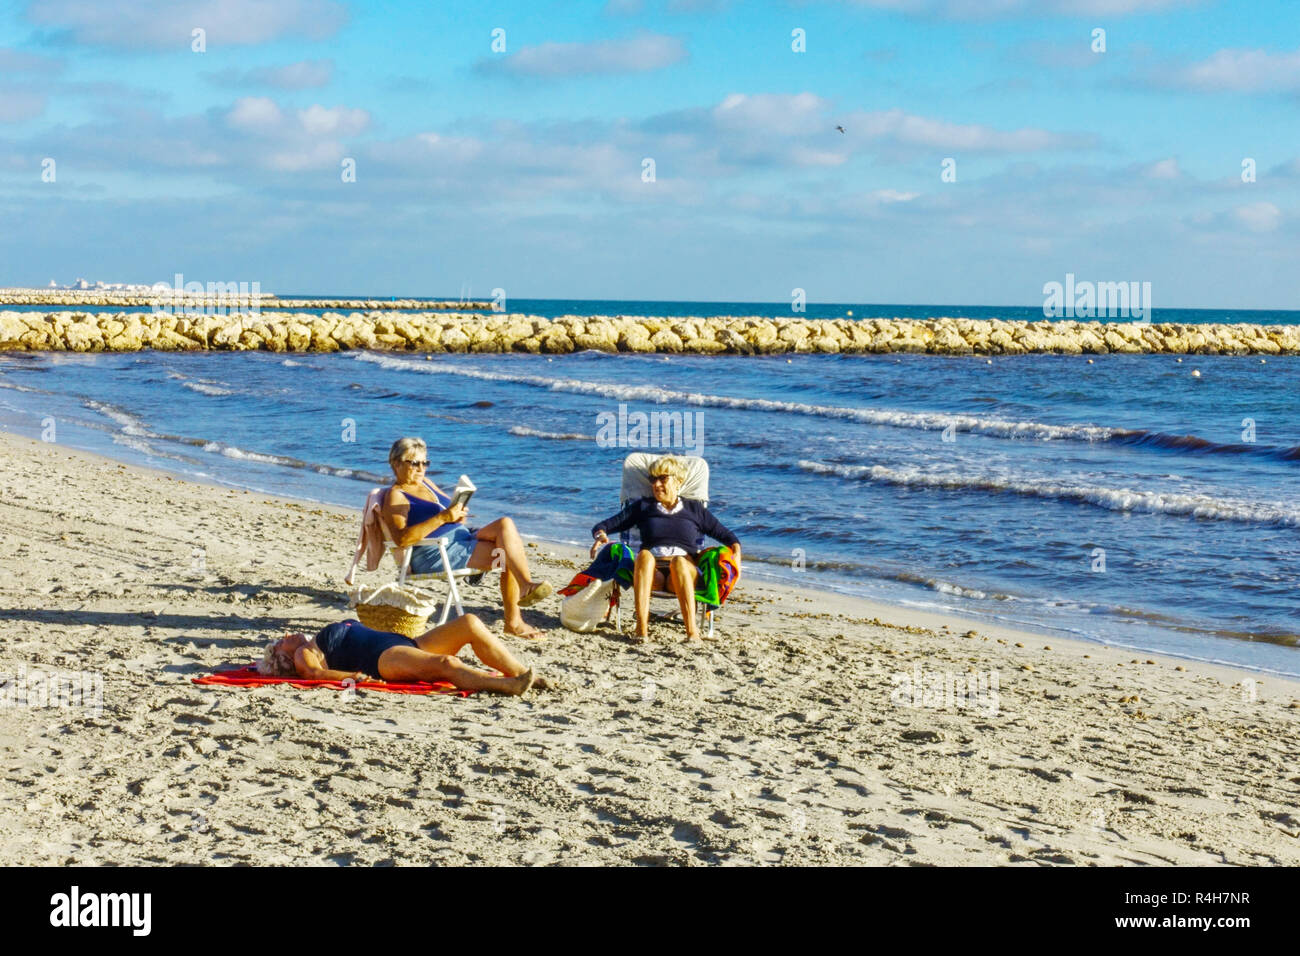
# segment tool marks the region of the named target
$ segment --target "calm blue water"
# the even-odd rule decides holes
[[[687,415],[712,467],[712,507],[746,544],[747,572],[841,588],[899,604],[937,608],[1125,645],[1300,675],[1300,502],[1294,492],[1300,455],[1300,358],[1135,356],[970,358],[926,356],[665,357],[604,354],[423,356],[375,354],[148,353],[88,355],[0,354],[0,421],[35,438],[52,418],[59,442],[209,480],[356,507],[386,474],[386,450],[397,436],[416,433],[430,442],[434,478],[451,482],[464,471],[478,483],[477,518],[512,513],[527,535],[586,543],[591,523],[617,509],[621,458],[630,449],[597,443],[601,414],[671,412]]]
[[[506,311],[551,318],[566,315],[701,317],[730,315],[743,316],[826,318],[902,318],[925,319],[941,317],[1040,321],[1044,318],[1042,304],[1027,306],[914,305],[843,303],[807,303],[804,313],[793,313],[790,302],[699,302],[604,300],[524,299],[507,299]],[[1158,323],[1208,324],[1213,323],[1300,324],[1300,311],[1263,310],[1166,309],[1154,308],[1151,321]],[[75,310],[67,306],[0,306],[3,310],[26,311],[93,311],[97,312],[142,311],[141,307],[120,308],[97,306],[84,310]],[[384,299],[343,293],[336,296],[314,296],[280,293],[282,298]],[[396,296],[402,298],[445,301],[437,298]],[[326,311],[321,309],[297,309],[308,314]]]

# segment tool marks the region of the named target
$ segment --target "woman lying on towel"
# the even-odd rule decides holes
[[[671,590],[677,595],[688,640],[699,637],[695,614],[695,603],[697,540],[706,535],[731,548],[737,569],[741,561],[740,541],[713,516],[701,502],[678,497],[687,475],[686,465],[679,459],[666,455],[656,460],[648,470],[653,496],[630,501],[618,514],[595,525],[592,530],[595,540],[591,549],[592,558],[608,543],[608,532],[618,533],[634,526],[639,530],[642,546],[635,559],[633,582],[637,640],[648,638],[649,603],[652,590]]]
[[[535,681],[532,669],[525,669],[475,615],[468,614],[447,622],[413,640],[401,635],[373,630],[352,619],[324,627],[313,639],[297,632],[267,645],[264,657],[256,669],[263,676],[297,676],[304,679],[366,682],[377,678],[393,682],[446,681],[463,690],[485,691],[518,696],[526,692]],[[468,665],[454,656],[468,644],[480,661],[506,675],[502,677]]]
[[[505,566],[500,578],[505,634],[527,638],[541,637],[541,632],[525,623],[519,608],[534,605],[554,593],[550,583],[532,581],[523,542],[511,518],[504,516],[475,531],[465,527],[466,507],[450,507],[450,497],[425,477],[429,464],[427,447],[423,439],[402,437],[390,449],[389,463],[397,480],[384,502],[383,517],[393,531],[396,544],[401,548],[412,547],[409,570],[417,574],[443,573],[441,553],[433,539],[442,536],[453,571],[462,568],[490,570],[499,555]]]

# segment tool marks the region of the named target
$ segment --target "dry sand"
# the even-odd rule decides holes
[[[678,643],[679,626],[656,624],[654,643],[635,647],[613,633],[580,636],[559,628],[555,599],[530,614],[549,637],[511,647],[560,686],[519,699],[423,697],[271,687],[253,690],[194,686],[190,679],[216,668],[248,664],[269,637],[349,617],[339,590],[356,532],[357,512],[184,482],[61,447],[0,435],[1,618],[0,670],[89,671],[104,676],[103,710],[0,706],[0,864],[289,863],[1287,864],[1300,864],[1299,685],[1259,674],[1025,634],[743,580],[712,642]],[[899,701],[897,674],[998,675],[998,699],[918,707]],[[532,549],[541,576],[559,585],[574,572],[577,551],[543,543]],[[491,588],[473,588],[467,602],[500,634],[499,602]]]

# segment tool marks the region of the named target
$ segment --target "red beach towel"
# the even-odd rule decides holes
[[[285,683],[300,687],[326,687],[338,690],[347,690],[342,681],[321,680],[281,677],[269,677],[258,674],[255,665],[240,669],[220,671],[191,680],[199,685],[241,686],[249,687]],[[356,689],[362,690],[421,695],[437,694],[469,697],[473,691],[459,689],[447,682],[428,683],[424,682],[403,683],[391,682],[367,682],[356,683]]]

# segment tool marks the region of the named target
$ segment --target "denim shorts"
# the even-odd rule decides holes
[[[454,571],[465,568],[477,542],[475,533],[463,525],[455,525],[451,530],[440,536],[445,544],[448,558]],[[416,574],[434,574],[443,572],[442,558],[436,543],[416,545],[412,549],[409,570]]]

